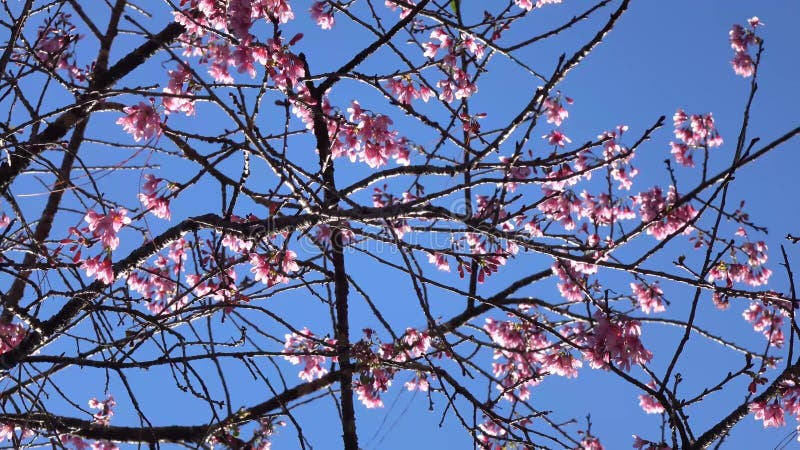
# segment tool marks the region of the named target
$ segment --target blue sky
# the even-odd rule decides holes
[[[748,136],[767,142],[796,126],[800,112],[800,68],[795,27],[800,13],[799,2],[689,1],[635,1],[612,33],[558,88],[576,101],[562,130],[576,142],[584,142],[619,124],[630,125],[631,140],[663,115],[669,119],[641,149],[633,162],[641,171],[631,194],[670,181],[664,165],[672,135],[669,117],[680,107],[691,113],[713,113],[726,144],[712,152],[720,165],[730,160],[750,82],[735,75],[729,64],[732,54],[727,38],[730,26],[757,15],[766,25],[759,31],[766,43]],[[584,428],[586,414],[591,414],[592,432],[600,437],[606,449],[630,448],[632,433],[657,440],[661,418],[644,414],[638,406],[637,393],[609,373],[583,368],[577,381],[550,377],[532,391],[536,408],[553,411],[553,421],[578,420],[572,430]],[[387,408],[367,411],[358,404],[360,444],[365,449],[436,448],[469,448],[471,441],[450,410],[442,417],[446,402],[434,395],[432,412],[425,394],[406,392],[401,385],[408,377],[400,374],[383,400]],[[799,158],[795,141],[739,172],[729,194],[732,203],[745,200],[751,217],[771,231],[762,238],[769,244],[776,291],[786,291],[786,278],[777,265],[778,249],[787,233],[800,234],[796,176]],[[346,57],[361,49],[369,37],[339,15],[333,32],[310,28],[305,11],[310,2],[293,2],[298,19],[286,27],[286,37],[300,30],[306,35],[295,48],[305,53],[315,74],[337,68]],[[202,402],[176,390],[168,369],[153,369],[142,376],[130,377],[143,409],[154,424],[191,424],[209,420]],[[407,279],[380,271],[368,254],[348,253],[348,265],[397,328],[425,325]],[[513,116],[537,87],[537,81],[497,57],[488,67],[487,82],[473,98],[472,112],[487,111],[486,129]],[[684,375],[686,392],[719,379],[743,358],[693,337],[678,370]],[[330,94],[334,104],[344,110],[352,99],[395,118],[396,128],[422,145],[430,145],[437,138],[390,107],[376,92],[345,81]],[[546,43],[514,54],[548,74],[562,53],[572,54],[607,16],[605,12]],[[332,402],[324,400],[298,410],[305,434],[315,449],[339,448],[341,431]],[[329,323],[326,308],[303,293],[291,292],[270,303],[270,308],[290,322],[324,334]],[[714,332],[734,335],[745,347],[760,348],[764,340],[739,316],[747,303],[736,303],[726,312],[715,311],[707,301],[699,319]],[[733,430],[728,448],[774,448],[793,427],[767,431],[749,416]],[[567,0],[535,11],[507,34],[501,44],[575,14],[586,2]],[[689,412],[700,433],[703,424],[712,424],[743,399],[747,383],[738,383]],[[219,209],[219,190],[202,182],[173,204],[173,220]],[[234,409],[265,399],[270,392],[240,365],[228,373]],[[652,367],[661,374],[681,330],[646,325],[644,344],[655,353]],[[68,368],[60,379],[78,399],[102,396],[103,372]],[[130,162],[161,164],[153,173],[179,182],[190,178],[194,165],[145,151]],[[99,182],[107,196],[135,205],[130,186],[142,182],[142,170],[109,175]],[[478,292],[489,294],[536,266],[547,267],[546,261],[520,258],[492,277]],[[158,58],[134,73],[125,86],[166,84],[166,70],[174,66]],[[200,105],[196,118],[169,117],[172,125],[208,129],[226,127],[210,106]],[[114,122],[119,115],[111,112],[92,119],[94,137],[132,143]],[[672,302],[666,317],[685,317],[691,292],[678,286],[664,286]],[[118,381],[112,381],[109,390],[118,397],[117,425],[138,422]],[[313,143],[303,138],[291,141],[290,154],[307,167],[314,167]],[[337,166],[340,186],[369,172],[368,166],[339,160]],[[365,73],[390,71],[396,61],[382,50],[358,68]],[[432,309],[445,318],[462,307],[464,301],[432,289],[438,302]],[[353,300],[353,338],[362,326],[376,327],[363,302]],[[289,425],[274,438],[274,448],[297,448],[297,432]],[[93,163],[119,161],[134,152],[109,152],[99,145],[91,153]],[[527,288],[522,294],[557,299],[555,283],[550,281]],[[651,267],[669,263],[689,245],[680,237]],[[279,130],[282,126],[278,108],[267,108],[258,126]],[[217,317],[204,326],[217,327],[220,335],[235,339],[237,327],[231,320],[222,325]],[[110,59],[121,57],[139,38],[123,37]],[[678,167],[677,176],[687,186],[698,179],[697,171]],[[168,22],[163,12],[150,19],[136,19],[156,30]],[[15,195],[41,193],[41,184],[18,184]],[[453,273],[434,277],[465,289],[466,282]],[[155,234],[172,224],[151,217],[147,221]],[[238,213],[266,215],[262,208],[243,203]],[[264,167],[255,162],[251,186],[257,186]],[[26,199],[26,208],[36,209],[45,196]],[[629,279],[609,272],[609,283],[626,284]],[[543,142],[533,141],[531,151],[550,152]],[[287,384],[298,382],[293,368],[287,368]],[[62,219],[64,226],[76,225],[81,216]],[[223,167],[235,176],[239,159]],[[354,198],[369,205],[369,190]],[[118,255],[137,246],[132,242],[123,244]],[[133,105],[138,99],[128,95],[119,99]],[[649,235],[636,245],[653,244]],[[404,46],[407,36],[398,37],[395,44]],[[536,138],[550,130],[542,124]],[[485,354],[475,362],[491,364]],[[48,98],[54,105],[69,98]],[[788,248],[790,257],[800,255],[796,249]],[[271,330],[280,339],[285,331]],[[431,114],[443,114],[432,105]],[[397,255],[378,255],[397,260]]]

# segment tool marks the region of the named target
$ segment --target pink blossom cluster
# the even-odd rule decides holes
[[[323,376],[329,371],[326,368],[322,367],[332,355],[336,341],[330,338],[318,339],[308,328],[304,328],[298,333],[290,333],[285,335],[284,354],[284,359],[295,365],[302,364],[303,368],[298,375],[303,381],[310,381]],[[337,360],[335,356],[331,359],[335,362]]]
[[[315,242],[325,247],[329,247],[333,230],[328,224],[323,224],[316,227],[313,239]],[[342,245],[347,245],[355,240],[355,235],[351,229],[344,227],[339,227],[339,234]]]
[[[159,195],[160,190],[158,187],[159,183],[164,180],[161,178],[157,178],[151,174],[145,174],[144,177],[146,181],[142,188],[143,192],[137,195],[140,201],[146,209],[157,217],[170,221],[171,215],[169,208],[169,200],[163,195]]]
[[[650,361],[654,355],[643,346],[640,338],[641,334],[641,328],[638,321],[628,319],[622,316],[612,317],[598,310],[593,316],[596,321],[595,326],[584,335],[585,346],[583,352],[585,358],[592,368],[606,368],[612,363],[622,370],[629,371],[632,364],[644,364]]]
[[[457,65],[457,56],[463,52],[467,52],[473,55],[476,60],[481,59],[484,54],[484,45],[477,40],[473,35],[462,32],[459,39],[455,39],[442,28],[436,28],[430,33],[431,41],[423,43],[424,56],[431,59],[435,58],[439,50],[446,50],[447,54],[441,59],[441,67],[449,76],[437,82],[436,86],[440,89],[439,98],[444,101],[450,103],[457,99],[465,99],[477,92],[477,87],[471,80],[470,75]]]
[[[478,437],[479,441],[481,444],[482,448],[489,450],[501,450],[505,448],[506,441],[502,438],[507,434],[507,430],[496,421],[491,419],[487,419],[478,425],[482,433]]]
[[[183,25],[187,30],[181,42],[185,47],[184,56],[201,56],[200,63],[209,63],[209,73],[216,82],[228,84],[234,80],[229,70],[229,66],[236,66],[238,73],[247,72],[251,78],[256,75],[255,62],[259,63],[265,67],[275,86],[285,91],[290,90],[290,85],[296,85],[298,80],[306,74],[301,60],[287,49],[302,37],[299,33],[285,46],[281,37],[269,39],[266,44],[256,42],[250,30],[257,20],[264,19],[270,22],[286,23],[294,18],[294,14],[288,2],[284,0],[234,0],[228,3],[209,0],[192,0],[187,8],[174,14],[175,21]],[[236,39],[231,48],[230,40],[213,37],[208,33],[208,29],[229,30]],[[204,44],[203,39],[208,36],[208,40]]]
[[[15,442],[15,438],[21,440],[29,438],[35,436],[35,431],[33,430],[8,424],[0,423],[0,443],[7,441],[11,444]],[[18,438],[15,435],[18,429],[20,434]]]
[[[581,202],[571,190],[552,190],[544,186],[542,187],[545,198],[539,205],[538,209],[549,219],[553,221],[557,221],[567,230],[574,230],[576,225],[572,213],[580,211]]]
[[[656,186],[649,191],[643,192],[633,198],[634,204],[639,204],[639,214],[648,234],[659,240],[663,240],[683,228],[683,234],[688,234],[694,229],[688,223],[694,220],[698,211],[688,203],[677,206],[678,195],[674,186],[670,186],[668,193],[665,197],[660,187]]]
[[[602,226],[609,226],[621,220],[629,220],[633,219],[637,216],[628,205],[624,205],[620,200],[616,200],[607,193],[601,193],[595,196],[584,190],[581,194],[582,202],[577,210],[579,218],[588,218],[593,225]]]
[[[14,349],[23,339],[26,335],[26,331],[22,324],[13,324],[9,322],[0,322],[0,355],[8,352]]]
[[[639,404],[646,414],[659,414],[665,411],[664,410],[663,406],[654,396],[647,394],[639,395]],[[657,386],[655,380],[651,380],[647,385],[650,389],[657,390]]]
[[[618,190],[630,190],[633,182],[633,178],[639,174],[639,170],[634,167],[630,162],[633,156],[633,152],[622,145],[619,144],[619,140],[628,129],[628,125],[618,125],[614,130],[606,131],[597,137],[604,141],[603,146],[603,157],[605,161],[610,163],[612,178],[619,183]]]
[[[325,8],[325,3],[317,1],[313,3],[309,11],[312,19],[316,22],[319,27],[324,30],[331,30],[335,22],[332,12],[333,12],[332,7]]]
[[[631,283],[630,286],[636,299],[638,304],[644,313],[649,314],[651,311],[656,313],[665,311],[663,292],[657,281],[651,284],[639,283]]]
[[[587,436],[580,442],[580,446],[576,450],[604,450],[604,446],[601,443],[597,437],[591,436]]]
[[[484,328],[496,346],[494,350],[494,360],[503,359],[503,362],[492,362],[493,373],[500,381],[497,387],[502,393],[505,399],[512,401],[518,399],[524,401],[530,397],[530,388],[538,384],[544,376],[553,374],[570,378],[578,377],[577,369],[582,367],[582,362],[574,357],[566,347],[549,341],[542,330],[530,323],[519,323],[507,321],[498,321],[487,317]]]
[[[767,338],[770,344],[779,348],[783,345],[785,338],[781,328],[783,324],[782,310],[775,308],[767,308],[758,302],[751,302],[749,308],[743,312],[743,317],[752,324],[755,331],[760,332]]]
[[[733,69],[736,74],[746,78],[752,76],[755,71],[755,64],[749,52],[749,46],[758,44],[761,40],[754,34],[757,27],[763,25],[757,17],[753,17],[747,20],[749,26],[747,29],[738,24],[734,24],[729,32],[729,38],[731,46],[734,51],[734,57],[731,62]]]
[[[500,162],[506,166],[505,177],[512,180],[526,180],[531,174],[531,169],[527,166],[516,166],[510,157],[503,156],[499,157]],[[518,185],[516,182],[508,182],[503,185],[509,192],[515,192]]]
[[[500,266],[505,265],[509,256],[517,252],[518,248],[515,243],[509,241],[505,243],[506,247],[505,250],[499,243],[491,252],[486,237],[476,233],[465,233],[464,239],[473,255],[483,255],[473,259],[478,263],[477,283],[483,283],[487,277],[498,271]],[[460,259],[457,268],[460,278],[464,278],[467,273],[472,273],[472,268],[470,263]]]
[[[384,405],[381,398],[381,394],[388,391],[388,389],[391,385],[394,374],[394,370],[384,367],[370,367],[361,373],[357,380],[353,381],[353,388],[358,397],[359,401],[367,408],[382,408]]]
[[[770,427],[781,427],[786,425],[784,408],[779,399],[777,399],[771,402],[753,402],[748,405],[749,411],[753,413],[756,420],[762,420],[765,428]]]
[[[352,162],[357,160],[366,162],[371,168],[377,168],[386,164],[390,158],[402,165],[410,164],[409,157],[410,153],[408,141],[403,137],[399,136],[399,132],[388,128],[394,123],[389,117],[381,114],[374,114],[362,109],[358,101],[353,101],[351,105],[347,110],[349,117],[349,121],[329,121],[329,134],[333,135],[331,151],[334,158],[347,155]]]
[[[153,314],[160,314],[166,310],[176,311],[184,307],[189,302],[185,295],[175,298],[177,285],[174,276],[179,274],[184,268],[183,262],[187,259],[186,249],[192,246],[183,237],[170,243],[167,248],[167,255],[159,254],[151,267],[143,266],[139,272],[133,272],[128,276],[127,283],[129,288],[143,296],[147,301],[147,307]],[[191,279],[192,275],[187,275],[187,282],[192,286]],[[228,272],[235,278],[235,273],[232,268]],[[231,279],[226,285],[234,283]]]
[[[297,254],[291,250],[286,250],[269,256],[256,253],[250,253],[251,272],[255,273],[255,281],[260,281],[270,287],[280,283],[289,283],[288,276],[300,269],[296,261]]]
[[[93,423],[102,426],[108,426],[114,414],[113,408],[117,405],[112,395],[108,394],[105,401],[98,401],[95,397],[88,401],[88,405],[90,408],[100,410],[93,415]]]
[[[547,4],[559,4],[563,0],[536,0],[534,3],[534,0],[514,0],[515,4],[519,7],[527,11],[531,11],[534,7],[539,8]]]
[[[406,5],[414,5],[416,1],[412,0],[405,0],[401,3],[396,2],[392,0],[385,0],[384,4],[386,7],[391,9],[391,11],[396,11],[399,7],[401,11],[400,16],[401,19],[406,17],[411,11]]]
[[[441,271],[450,272],[450,266],[446,256],[443,253],[437,252],[433,253],[428,253],[428,259],[429,263],[435,265],[437,269]]]
[[[70,78],[80,81],[85,81],[86,73],[77,67],[75,61],[74,44],[84,36],[76,34],[77,27],[71,23],[71,14],[61,12],[50,19],[48,26],[39,27],[37,40],[34,49],[36,58],[46,66],[53,69],[66,70]],[[14,56],[19,58],[19,54]]]
[[[562,122],[570,115],[561,102],[561,98],[560,94],[555,96],[551,96],[545,99],[543,103],[544,110],[546,117],[547,123],[552,123],[556,126],[561,126]],[[568,97],[564,97],[567,104],[571,104],[574,102],[572,98]]]
[[[270,22],[274,19],[280,23],[286,23],[294,18],[294,14],[287,0],[232,0],[228,2],[220,2],[213,0],[181,0],[180,5],[184,10],[173,13],[175,21],[187,27],[187,35],[201,37],[208,33],[207,29],[218,30],[227,30],[239,39],[245,39],[249,37],[249,31],[256,19],[264,19]]]
[[[182,112],[189,116],[195,115],[195,104],[192,98],[193,94],[190,88],[190,84],[192,80],[192,75],[186,62],[180,64],[176,70],[169,70],[168,75],[169,79],[167,88],[162,89],[165,95],[161,101],[165,109],[165,114],[169,114],[173,112]]]
[[[107,256],[101,260],[100,256],[95,256],[86,259],[81,264],[80,268],[83,269],[88,277],[94,277],[98,280],[107,285],[113,284],[115,277],[113,272],[113,268],[110,257]]]
[[[597,273],[597,266],[592,264],[561,259],[557,259],[551,267],[553,274],[557,276],[560,281],[557,286],[562,297],[571,302],[580,302],[584,297],[585,291],[588,291],[588,276]]]
[[[410,104],[413,99],[421,99],[426,103],[435,93],[429,88],[421,84],[417,90],[412,82],[412,81],[401,78],[393,78],[387,82],[387,87],[391,93],[395,96],[398,102],[402,104]]]
[[[123,208],[120,208],[111,210],[105,215],[97,213],[93,210],[87,211],[84,219],[88,224],[88,229],[96,239],[98,237],[106,249],[110,250],[114,250],[118,247],[119,243],[118,233],[122,227],[131,223],[131,219],[127,217],[127,210]]]
[[[709,282],[714,282],[718,280],[725,280],[727,287],[732,287],[734,282],[744,282],[751,286],[761,286],[767,283],[772,274],[772,270],[764,266],[768,258],[766,251],[768,246],[762,241],[752,243],[748,242],[742,245],[740,249],[747,257],[747,263],[734,263],[728,264],[721,262],[710,269],[707,278]]]
[[[697,148],[707,149],[720,146],[724,141],[716,129],[712,113],[703,115],[693,114],[689,117],[681,108],[673,115],[674,133],[679,142],[670,142],[671,152],[674,156],[677,163],[687,167],[694,167],[693,154],[693,150]]]
[[[143,139],[148,140],[161,135],[161,120],[159,115],[153,107],[153,106],[140,101],[138,105],[130,106],[123,109],[126,115],[118,119],[116,123],[123,126],[123,130],[128,133],[133,135],[135,141],[137,142]]]
[[[414,377],[410,380],[403,384],[408,391],[413,391],[428,392],[430,388],[430,383],[427,375],[421,374],[417,374],[419,375]]]
[[[783,382],[780,387],[779,395],[772,400],[755,401],[748,405],[749,411],[753,413],[756,420],[762,420],[764,428],[771,427],[781,427],[786,425],[785,414],[788,413],[794,417],[798,423],[797,428],[800,429],[800,388],[797,381],[792,378]]]

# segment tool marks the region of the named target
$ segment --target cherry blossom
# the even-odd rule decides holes
[[[131,219],[127,217],[127,210],[123,208],[119,208],[110,211],[105,215],[97,213],[93,210],[89,210],[84,218],[89,225],[88,227],[95,238],[99,238],[105,247],[110,250],[114,250],[118,247],[119,243],[118,233],[122,227],[131,223]]]
[[[753,413],[756,420],[762,420],[764,428],[771,427],[780,427],[785,426],[785,413],[778,401],[768,403],[762,402],[753,402],[748,405],[749,411]]]
[[[161,135],[161,121],[159,115],[152,106],[143,102],[139,102],[139,104],[134,106],[130,106],[123,109],[127,116],[119,118],[116,123],[122,125],[124,130],[128,133],[133,135],[135,141],[148,140]]]
[[[110,259],[107,257],[100,261],[100,256],[96,256],[91,258],[88,258],[81,264],[81,268],[85,270],[87,276],[92,277],[94,276],[99,281],[107,285],[113,284],[114,278],[113,268]]]
[[[302,364],[303,368],[298,375],[302,379],[306,381],[311,381],[320,377],[328,373],[328,370],[322,366],[330,358],[323,353],[331,353],[336,341],[329,338],[322,340],[317,339],[313,333],[305,327],[300,333],[291,333],[285,335],[286,340],[284,346],[285,359],[295,365]]]

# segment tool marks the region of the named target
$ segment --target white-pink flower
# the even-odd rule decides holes
[[[147,140],[161,135],[161,123],[159,115],[152,106],[142,102],[137,105],[127,107],[122,110],[126,113],[126,116],[119,118],[116,123],[122,125],[124,130],[132,135],[137,142],[143,139]]]

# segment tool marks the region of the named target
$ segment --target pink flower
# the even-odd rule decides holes
[[[653,395],[643,394],[639,396],[639,404],[642,409],[648,414],[659,414],[665,411],[661,404]],[[655,391],[657,387],[655,380],[653,380],[646,385]]]
[[[438,253],[429,254],[428,257],[429,263],[434,264],[437,268],[439,270],[447,272],[450,272],[450,267],[445,255],[437,252]]]
[[[781,427],[785,425],[784,411],[782,408],[780,403],[776,400],[775,402],[768,404],[761,402],[754,402],[749,405],[748,406],[749,411],[753,413],[756,420],[762,420],[764,428],[771,427]]]
[[[311,18],[316,21],[318,26],[322,29],[326,30],[330,30],[333,26],[335,22],[333,16],[330,11],[324,11],[324,2],[315,2],[310,9]]]
[[[563,147],[568,143],[572,143],[571,139],[570,139],[559,130],[554,130],[547,135],[544,135],[543,138],[547,139],[549,144],[558,146]]]
[[[548,97],[543,104],[548,123],[553,123],[557,126],[560,126],[563,120],[567,118],[569,115],[568,111],[562,106],[559,97]]]
[[[731,64],[736,74],[746,78],[752,76],[755,72],[755,66],[754,62],[752,58],[749,54],[742,52],[736,52],[733,59],[731,60]]]
[[[694,229],[690,226],[685,226],[696,217],[697,212],[689,203],[676,207],[674,206],[678,199],[678,195],[673,185],[670,187],[666,198],[659,187],[654,187],[649,191],[643,192],[633,198],[634,203],[640,205],[639,211],[642,221],[646,226],[646,233],[661,241],[683,227],[683,233],[687,234]]]
[[[663,302],[663,293],[657,281],[653,283],[649,285],[638,283],[631,283],[630,286],[643,312],[649,314],[651,311],[656,312],[664,312],[665,308]]]
[[[8,226],[9,225],[11,221],[9,217],[6,213],[3,213],[0,217],[0,228],[4,228]]]
[[[96,213],[92,210],[88,211],[85,217],[85,221],[89,223],[89,229],[95,238],[100,238],[104,246],[110,250],[115,250],[119,244],[119,239],[116,233],[125,225],[130,224],[131,219],[126,216],[127,210],[123,208],[112,210],[107,215],[103,215]]]
[[[168,86],[162,90],[166,95],[162,98],[162,103],[165,109],[165,114],[178,111],[183,112],[188,116],[194,115],[195,111],[194,106],[194,102],[191,98],[192,94],[188,89],[183,87],[190,81],[192,77],[191,73],[185,64],[180,64],[177,70],[171,70],[168,72],[169,78]]]
[[[113,408],[116,404],[114,398],[109,394],[105,401],[98,401],[95,397],[88,401],[88,405],[90,408],[99,410],[99,412],[95,413],[93,423],[103,426],[108,426],[111,418],[114,415]]]
[[[137,142],[143,139],[147,140],[161,135],[161,123],[160,118],[153,107],[141,101],[138,105],[127,107],[122,110],[128,115],[118,119],[116,123],[122,125],[124,130],[132,135]]]
[[[22,340],[25,337],[26,333],[25,329],[22,324],[12,324],[9,322],[0,322],[0,354],[6,353],[14,349]]]
[[[735,23],[729,32],[729,38],[731,47],[734,51],[734,57],[731,63],[735,73],[745,78],[753,75],[755,71],[755,64],[752,58],[748,53],[750,46],[759,43],[759,38],[755,35],[755,30],[757,26],[763,25],[757,17],[753,17],[747,21],[751,28],[747,29]]]
[[[99,256],[86,259],[81,265],[81,268],[84,269],[89,277],[95,276],[97,280],[102,282],[107,285],[113,284],[114,276],[112,265],[110,260],[107,256],[101,263]]]
[[[582,450],[604,450],[604,447],[596,437],[588,436],[581,441],[579,449]]]
[[[85,442],[82,438],[76,436],[66,435],[60,435],[60,442],[65,445],[70,444],[77,450],[85,450],[91,446]]]
[[[322,345],[312,332],[305,327],[299,334],[293,333],[284,335],[286,339],[283,353],[285,353],[284,359],[295,365],[302,363],[304,367],[301,371],[298,376],[305,381],[312,381],[326,374],[329,371],[321,366],[326,363],[328,357],[322,354],[324,352],[331,352],[336,341],[332,339],[326,338],[323,342],[327,345]]]
[[[139,199],[146,209],[152,213],[157,217],[168,220],[170,220],[171,214],[169,208],[169,200],[163,196],[157,196],[158,184],[163,180],[150,174],[144,174],[146,181],[142,189],[145,192],[138,194]]]
[[[228,2],[228,22],[230,30],[239,40],[244,40],[250,37],[249,31],[252,25],[251,17],[252,15],[251,0],[232,0]]]

